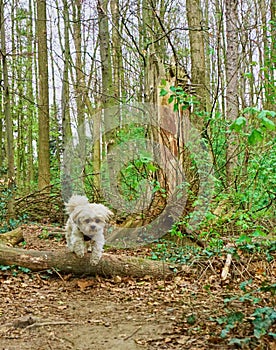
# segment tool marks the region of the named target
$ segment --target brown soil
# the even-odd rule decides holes
[[[161,275],[159,280],[153,279],[149,276],[141,280],[137,280],[116,276],[112,279],[86,277],[78,278],[68,275],[63,275],[56,271],[43,271],[39,273],[25,272],[15,267],[0,268],[0,350],[28,349],[41,350],[63,350],[67,349],[82,350],[104,350],[117,349],[121,350],[152,349],[238,349],[237,345],[230,345],[229,341],[234,338],[250,339],[242,344],[243,349],[276,349],[272,336],[267,334],[258,339],[254,335],[254,328],[252,324],[252,314],[257,307],[275,307],[275,296],[269,291],[258,292],[253,295],[260,298],[257,303],[236,301],[226,305],[225,298],[245,294],[239,287],[240,283],[252,278],[249,290],[255,290],[267,281],[272,285],[276,280],[275,261],[268,263],[260,256],[242,257],[241,262],[232,264],[230,279],[222,284],[220,275],[226,257],[214,257],[206,261],[198,261],[191,267],[183,267],[183,272],[171,279],[164,281]],[[56,234],[58,228],[30,226],[23,231],[27,249],[58,249],[64,247],[65,241]],[[221,332],[227,324],[220,324],[216,321],[230,311],[242,311],[245,316],[244,321],[233,326],[225,338],[221,338]],[[145,248],[127,253],[148,255],[150,248]],[[276,325],[272,324],[268,332],[276,333]]]

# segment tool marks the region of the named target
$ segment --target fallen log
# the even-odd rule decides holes
[[[166,264],[162,262],[158,262],[147,259],[123,255],[113,255],[104,253],[98,265],[94,266],[89,263],[89,254],[85,254],[84,258],[79,258],[73,253],[66,250],[50,251],[46,251],[28,250],[8,247],[4,245],[0,245],[0,265],[16,265],[28,268],[33,271],[39,271],[51,269],[55,269],[63,274],[71,273],[75,275],[100,275],[106,277],[119,276],[123,277],[130,276],[140,278],[146,276],[160,277],[162,278],[173,274],[172,269]]]
[[[11,231],[1,234],[0,235],[0,243],[12,245],[12,246],[16,245],[24,240],[23,235],[23,231],[21,227],[19,227]]]

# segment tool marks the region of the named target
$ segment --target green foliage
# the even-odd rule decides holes
[[[244,315],[242,312],[238,311],[234,312],[230,312],[225,316],[217,318],[216,321],[219,325],[225,325],[225,327],[221,332],[221,337],[224,338],[227,336],[230,331],[237,327],[238,324],[243,321],[244,317]]]
[[[5,220],[7,209],[7,205],[8,201],[12,198],[14,190],[13,188],[8,187],[8,185],[9,184],[5,183],[4,178],[0,183],[0,222],[4,222]],[[5,171],[6,173],[6,170],[3,169],[3,173]],[[1,170],[0,175],[2,172]]]
[[[12,274],[15,278],[19,273],[31,274],[31,270],[28,268],[14,265],[8,266],[10,265],[0,265],[0,271],[11,271]]]
[[[192,107],[199,118],[203,118],[208,128],[206,132],[210,151],[213,155],[215,175],[215,198],[206,214],[205,220],[202,224],[201,238],[209,240],[211,245],[215,245],[219,248],[221,243],[219,239],[226,234],[239,232],[238,243],[251,243],[253,239],[262,235],[265,241],[266,234],[272,234],[263,218],[272,219],[276,214],[275,206],[276,170],[275,166],[276,162],[275,121],[276,112],[269,110],[261,110],[255,107],[245,108],[237,119],[229,126],[226,121],[219,112],[215,112],[211,117],[197,110],[198,103],[194,97],[189,95],[180,87],[171,87],[168,92],[162,86],[160,96],[170,94],[168,102],[173,104],[175,111]],[[226,186],[226,148],[230,133],[235,134],[235,148],[237,146],[238,162],[234,171],[235,180],[230,188]],[[179,227],[186,225],[189,220],[188,216],[172,228],[171,235],[181,237],[182,231]],[[222,203],[226,203],[220,215],[214,215],[213,211]],[[188,215],[196,215],[195,211]]]
[[[9,200],[12,198],[16,190],[16,187],[9,187],[4,183],[0,183],[0,224],[1,222],[0,230],[0,234],[3,233],[7,232],[17,227],[20,223],[24,222],[27,218],[27,216],[23,215],[17,218],[18,219],[11,218],[7,220],[7,208]]]
[[[259,110],[255,108],[247,108],[241,113],[250,117],[247,130],[246,129],[247,123],[247,119],[243,116],[239,116],[230,126],[230,130],[234,131],[241,134],[243,136],[247,136],[248,144],[254,146],[262,142],[265,138],[269,132],[275,131],[275,125],[274,121],[269,118],[273,118],[276,116],[276,112],[272,111],[264,110]]]
[[[57,242],[58,241],[62,240],[63,236],[61,233],[54,233],[50,232],[46,229],[43,229],[41,234],[38,237],[41,239],[46,240],[54,238]]]
[[[118,153],[120,152],[122,156],[119,160],[118,170],[116,181],[117,187],[121,197],[124,201],[125,208],[128,206],[132,209],[136,202],[136,201],[141,200],[141,202],[148,200],[148,196],[153,196],[158,193],[161,197],[166,198],[166,189],[162,187],[162,186],[158,180],[157,172],[159,171],[159,166],[155,161],[151,150],[148,150],[148,140],[146,134],[147,130],[142,126],[131,123],[116,131],[116,135],[114,135],[114,142],[111,147]],[[111,182],[109,178],[109,172],[106,167],[111,165],[107,163],[103,165],[102,178],[103,187]],[[129,149],[130,145],[140,151],[132,154]],[[113,164],[115,168],[118,164]],[[91,189],[87,191],[91,193]]]
[[[215,318],[211,318],[211,320],[216,322],[224,327],[221,332],[221,337],[224,338],[230,336],[229,332],[233,331],[237,332],[239,324],[246,322],[250,323],[253,329],[252,333],[257,340],[267,334],[275,339],[275,334],[269,332],[270,327],[276,322],[276,311],[271,307],[255,307],[254,311],[247,315],[239,311],[234,311],[230,309],[226,309],[226,315]],[[266,285],[256,290],[250,291],[246,288],[252,284],[252,280],[241,282],[240,289],[245,293],[242,295],[224,299],[225,304],[230,304],[234,301],[238,301],[240,303],[247,303],[255,305],[262,301],[260,292],[270,292],[273,296],[275,292],[275,285]],[[230,338],[229,344],[235,344],[239,345],[252,342],[253,338],[246,337],[241,339],[237,338]],[[260,296],[256,296],[257,293]]]
[[[273,189],[276,187],[276,171],[275,167],[276,159],[276,148],[274,132],[275,126],[273,119],[276,113],[272,111],[260,110],[253,108],[246,108],[242,113],[230,127],[231,132],[236,134],[238,142],[237,148],[238,158],[238,162],[237,166],[234,170],[235,176],[235,183],[233,183],[233,187],[224,189],[225,173],[223,172],[225,155],[223,150],[226,144],[226,134],[218,130],[221,126],[221,121],[214,119],[211,123],[211,131],[216,134],[216,139],[220,139],[220,142],[214,139],[212,146],[216,164],[218,165],[216,174],[218,181],[216,185],[218,193],[217,202],[228,201],[229,205],[236,208],[231,217],[227,216],[228,221],[235,223],[245,231],[261,218],[264,214],[272,217],[275,213],[275,207],[273,203],[275,199],[275,193]]]
[[[202,252],[201,248],[196,247],[187,245],[180,246],[173,242],[161,239],[155,244],[151,253],[151,260],[163,260],[169,263],[180,264],[187,264],[202,256]]]
[[[276,185],[276,171],[275,167],[276,157],[276,148],[274,132],[275,130],[275,124],[272,119],[276,116],[276,112],[264,110],[259,110],[255,108],[246,108],[242,113],[230,127],[231,131],[236,133],[239,141],[238,150],[238,163],[235,172],[236,179],[235,186],[229,191],[229,197],[235,205],[239,205],[240,209],[246,209],[253,222],[253,217],[259,210],[271,208],[275,210],[272,205],[276,195],[273,189]]]
[[[252,323],[254,327],[254,335],[256,338],[260,338],[267,333],[272,324],[276,323],[276,312],[274,308],[268,307],[264,307],[262,308],[257,308],[253,314],[251,315],[255,318],[252,322]]]
[[[121,169],[119,181],[123,197],[129,200],[135,200],[139,198],[141,194],[145,191],[145,187],[143,188],[147,183],[143,181],[150,181],[153,186],[152,187],[153,193],[160,189],[160,184],[153,180],[153,175],[158,169],[153,160],[151,156],[146,154],[141,154],[135,159],[134,159]]]
[[[184,110],[196,105],[199,104],[199,103],[196,98],[192,95],[183,90],[183,88],[178,86],[178,87],[171,86],[170,88],[170,92],[169,92],[163,87],[161,87],[160,92],[160,96],[162,97],[168,95],[166,94],[170,94],[168,100],[169,104],[173,103],[173,109],[175,113],[181,109]]]
[[[188,316],[187,319],[187,323],[190,325],[194,325],[195,324],[197,320],[196,315],[192,314]]]
[[[240,132],[242,129],[246,124],[246,118],[242,116],[238,117],[232,124],[231,123],[230,130],[235,130],[236,132]]]

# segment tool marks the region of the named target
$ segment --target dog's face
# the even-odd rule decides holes
[[[97,204],[89,204],[81,206],[77,206],[71,215],[73,222],[77,225],[79,229],[84,235],[90,239],[93,239],[94,236],[99,233],[103,233],[103,231],[106,221],[112,213],[108,208],[101,204]]]

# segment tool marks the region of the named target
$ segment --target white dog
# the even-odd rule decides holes
[[[77,195],[73,195],[70,199],[68,203],[66,203],[66,210],[69,216],[66,226],[66,236],[67,246],[71,252],[73,252],[79,257],[83,257],[87,251],[91,251],[90,263],[95,266],[101,258],[105,241],[104,234],[104,227],[107,220],[113,213],[108,208],[101,204],[89,203],[88,199],[84,196]]]

